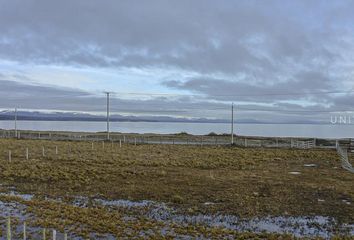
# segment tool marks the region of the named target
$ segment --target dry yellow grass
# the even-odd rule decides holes
[[[194,213],[212,214],[216,213],[233,214],[241,217],[280,216],[329,216],[346,223],[354,223],[354,209],[352,205],[344,204],[343,199],[354,203],[354,175],[340,168],[340,162],[335,150],[308,150],[247,148],[226,147],[162,145],[123,145],[121,149],[118,144],[105,143],[104,149],[101,143],[95,143],[92,151],[90,142],[71,142],[23,140],[0,140],[0,175],[3,191],[9,186],[14,186],[20,192],[35,194],[39,196],[64,197],[69,198],[73,196],[98,196],[109,199],[152,200],[169,203],[187,214]],[[39,201],[31,205],[38,212],[45,213],[45,208],[37,207],[47,203]],[[25,148],[29,148],[30,160],[25,160]],[[12,162],[8,162],[8,150],[12,150]],[[45,146],[45,157],[42,156],[42,146]],[[307,167],[303,164],[315,164],[315,167]],[[300,172],[299,176],[290,174],[290,172]],[[60,154],[54,154],[56,145]],[[216,203],[206,206],[204,202]]]

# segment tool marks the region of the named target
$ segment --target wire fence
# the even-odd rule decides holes
[[[146,144],[179,145],[204,146],[232,146],[250,148],[261,148],[306,149],[335,149],[340,157],[341,161],[342,167],[350,172],[354,173],[354,169],[350,162],[348,154],[354,150],[354,141],[351,139],[342,139],[298,138],[264,137],[239,136],[235,135],[232,139],[230,135],[226,134],[220,135],[215,134],[203,135],[192,135],[184,133],[178,134],[133,134],[111,133],[107,139],[107,133],[102,132],[98,133],[66,132],[44,132],[24,131],[2,130],[0,133],[0,138],[40,140],[57,141],[79,141],[92,143],[92,150],[94,147],[94,143],[106,143],[110,143],[112,147],[116,144],[120,147],[125,144],[137,145]],[[7,154],[10,162],[13,157],[13,154],[10,149]],[[43,146],[41,155],[44,157],[47,151]],[[25,158],[29,158],[29,151],[26,147]],[[55,145],[55,155],[58,155],[58,149]]]
[[[297,138],[269,137],[240,136],[234,135],[233,140],[230,134],[225,134],[191,135],[186,133],[174,134],[134,134],[110,133],[109,138],[107,137],[107,133],[102,132],[100,133],[64,132],[42,132],[26,131],[0,130],[0,138],[7,138],[28,139],[62,141],[93,141],[91,142],[102,141],[118,142],[121,144],[125,143],[130,144],[163,144],[196,145],[232,145],[242,147],[259,147],[282,148],[296,148],[300,149],[323,148],[331,148],[336,149],[336,139]]]
[[[4,233],[0,235],[2,240],[3,239],[9,240],[20,239],[26,240],[29,239],[36,239],[49,240],[49,239],[53,240],[60,239],[67,240],[68,238],[68,233],[64,232],[60,232],[54,229],[49,229],[36,227],[28,226],[26,222],[19,223],[15,217],[7,217],[5,227],[6,229]]]

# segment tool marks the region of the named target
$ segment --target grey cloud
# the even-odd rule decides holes
[[[106,103],[106,99],[103,93],[99,95],[75,89],[67,88],[60,88],[53,86],[40,86],[5,80],[0,80],[0,108],[14,108],[16,107],[26,109],[39,109],[66,111],[105,112]],[[179,97],[174,99],[165,97],[156,97],[149,99],[139,99],[139,97],[124,99],[117,98],[113,93],[111,101],[111,109],[113,112],[133,114],[148,114],[153,115],[157,114],[164,115],[178,115],[192,117],[198,116],[198,108],[202,114],[202,110],[206,107],[219,109],[222,104],[208,104],[205,102],[198,103],[193,101],[190,97]],[[184,105],[188,102],[188,106]]]
[[[104,114],[106,105],[106,101],[105,96],[68,88],[59,88],[52,86],[39,86],[4,80],[0,80],[0,108],[5,109],[12,109],[16,107],[23,109],[34,109],[39,110],[43,109],[57,111],[70,111],[99,113]],[[226,103],[211,101],[206,98],[192,96],[164,97],[150,97],[148,100],[138,96],[128,98],[120,98],[113,94],[111,100],[111,110],[112,114],[138,115],[153,116],[164,116],[226,119],[230,119],[230,104]],[[292,121],[311,120],[315,117],[319,120],[325,121],[329,119],[329,113],[326,111],[336,111],[335,107],[327,108],[320,105],[305,107],[299,104],[292,104],[278,103],[273,106],[260,106],[251,102],[247,104],[235,105],[237,120],[248,119],[253,119],[265,121]]]
[[[181,114],[188,116],[219,116],[219,110],[228,107],[227,103],[210,103],[209,99],[220,101],[242,101],[259,108],[255,103],[269,103],[280,109],[342,109],[352,107],[351,95],[285,95],[294,92],[306,93],[336,90],[344,90],[341,82],[351,80],[352,60],[346,55],[354,50],[353,37],[350,24],[353,20],[354,3],[347,1],[337,1],[323,4],[323,1],[256,1],[233,1],[223,0],[216,2],[211,0],[193,1],[184,0],[176,1],[155,0],[151,1],[119,1],[109,0],[102,2],[92,0],[62,1],[30,0],[26,1],[14,0],[10,1],[0,0],[0,59],[37,64],[62,64],[60,65],[118,68],[124,66],[137,68],[152,67],[164,68],[169,67],[196,72],[202,76],[198,78],[167,80],[162,84],[168,87],[206,95],[204,99],[185,98],[181,97],[173,99],[153,98],[146,100],[113,99],[113,108],[117,111],[122,110],[133,113],[161,113],[176,115]],[[46,86],[22,85],[18,82],[0,81],[1,102],[4,106],[23,105],[27,108],[36,108],[91,111],[101,111],[105,99],[80,90],[59,88]],[[313,102],[313,107],[304,107],[300,104],[288,105],[281,101],[307,100]],[[0,75],[1,79],[5,79],[5,75]],[[211,109],[206,112],[201,109]],[[226,116],[225,110],[220,110]],[[215,77],[220,75],[227,77]]]
[[[197,93],[204,94],[219,100],[230,101],[234,101],[265,102],[270,102],[275,103],[281,100],[296,100],[310,98],[316,98],[319,96],[311,94],[315,88],[318,93],[327,91],[333,87],[331,81],[324,74],[317,72],[303,72],[297,75],[292,79],[279,83],[276,82],[264,81],[263,84],[257,83],[257,84],[245,82],[224,80],[225,79],[205,78],[195,78],[184,81],[179,81],[175,80],[165,81],[164,85],[172,88],[191,91]]]
[[[334,102],[333,105],[336,106],[341,106],[343,110],[344,109],[354,109],[354,94],[352,91],[351,93],[345,94],[341,94],[341,95],[334,98],[333,101]]]
[[[0,94],[3,102],[6,99],[18,99],[22,97],[32,97],[35,99],[47,100],[51,98],[56,98],[61,97],[59,98],[74,97],[80,97],[89,96],[89,93],[84,92],[79,90],[67,88],[58,88],[47,86],[39,86],[28,84],[24,84],[20,82],[11,81],[5,80],[0,80]]]
[[[47,63],[82,64],[92,66],[159,66],[168,65],[201,72],[223,72],[230,73],[245,72],[251,75],[257,68],[260,74],[265,74],[269,71],[284,75],[281,65],[285,60],[291,63],[303,61],[306,65],[313,57],[319,57],[326,59],[336,54],[325,49],[331,43],[336,32],[331,28],[324,30],[311,22],[312,16],[302,16],[299,10],[306,10],[307,5],[303,6],[289,2],[270,1],[266,4],[260,1],[239,1],[235,2],[225,1],[166,1],[158,0],[146,2],[107,1],[98,3],[91,0],[50,2],[41,0],[17,1],[3,1],[1,3],[0,13],[1,17],[0,28],[3,37],[7,39],[6,43],[0,44],[0,57],[20,61],[37,61]],[[313,14],[321,21],[332,13],[323,16],[321,10],[314,8]],[[256,54],[253,50],[261,48],[266,56]],[[276,11],[282,7],[282,11]]]

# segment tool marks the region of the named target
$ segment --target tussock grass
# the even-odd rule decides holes
[[[109,199],[152,200],[169,203],[185,213],[216,213],[233,214],[241,217],[280,216],[328,216],[347,223],[354,223],[354,175],[340,168],[340,162],[335,150],[311,150],[277,149],[200,146],[160,145],[124,145],[121,149],[116,142],[112,148],[111,143],[106,143],[104,150],[101,143],[95,143],[92,151],[90,142],[75,142],[28,140],[0,140],[0,170],[1,188],[5,191],[6,186],[14,186],[19,191],[26,193],[33,193],[40,196],[64,197],[77,196],[99,196]],[[36,213],[44,216],[58,207],[38,201],[30,208]],[[64,214],[78,214],[88,219],[84,224],[88,225],[92,214],[98,214],[95,209],[92,213],[72,208]],[[25,148],[30,150],[30,160],[25,160]],[[12,163],[8,162],[8,150],[12,150]],[[102,213],[102,219],[109,219],[114,217]],[[299,176],[288,173],[293,171],[301,172]],[[304,164],[316,164],[316,167],[305,167]],[[45,157],[42,156],[42,146],[46,148]],[[349,201],[353,205],[343,204],[343,199]],[[59,154],[55,155],[55,146],[58,146]],[[204,202],[216,203],[206,206]],[[52,221],[57,217],[51,216]],[[215,230],[217,234],[222,234]]]

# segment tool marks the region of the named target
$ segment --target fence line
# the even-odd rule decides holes
[[[6,220],[6,233],[5,231],[6,238],[3,238],[0,233],[1,240],[2,239],[10,240],[15,239],[19,239],[16,235],[21,235],[23,240],[27,240],[28,237],[30,232],[28,230],[28,226],[26,222],[22,222],[22,228],[19,228],[17,223],[16,227],[12,226],[11,218],[9,215]],[[38,236],[41,236],[41,239],[46,240],[46,236],[50,231],[50,229],[43,228],[41,229],[36,227],[35,229],[39,230],[38,231]],[[53,229],[52,230],[52,240],[56,240],[57,238],[57,230]],[[62,238],[62,239],[67,240],[68,238],[68,234],[67,232],[63,232],[62,234],[61,232]],[[15,232],[12,231],[16,230],[15,231]],[[12,234],[15,233],[17,234]]]
[[[109,141],[122,143],[135,144],[133,145],[146,144],[197,145],[203,146],[210,145],[231,145],[231,135],[200,135],[178,134],[160,134],[134,134],[112,133],[111,132]],[[259,147],[282,148],[295,148],[300,149],[323,148],[336,148],[336,139],[321,139],[299,138],[267,137],[235,136],[233,145],[243,147]],[[18,131],[17,138],[13,130],[0,130],[0,138],[7,138],[30,139],[64,141],[89,141],[93,142],[102,141],[102,142],[107,141],[107,135],[103,133],[53,132]]]

